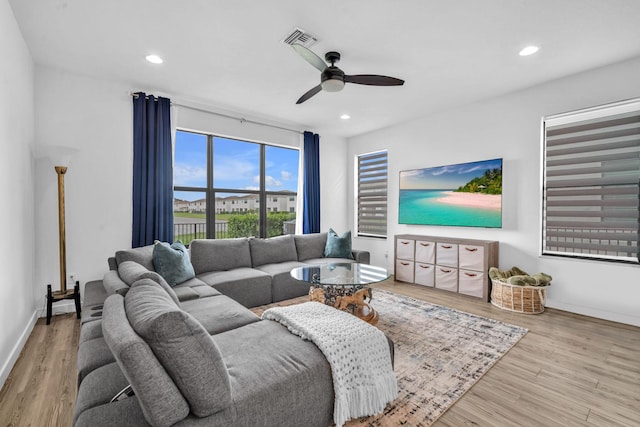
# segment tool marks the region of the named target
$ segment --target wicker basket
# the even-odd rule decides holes
[[[499,308],[510,311],[528,314],[538,314],[543,312],[545,307],[545,301],[546,297],[545,293],[547,286],[519,286],[492,279],[491,303]]]

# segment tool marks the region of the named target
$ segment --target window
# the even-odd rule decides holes
[[[640,99],[629,101],[543,118],[543,201],[542,254],[638,263],[638,237],[640,181]]]
[[[357,231],[357,236],[364,236],[386,238],[387,230],[387,150],[372,153],[359,155],[356,159],[356,203],[357,209],[356,213]]]
[[[179,130],[176,134],[174,169],[174,236],[187,244],[194,238],[268,237],[294,233],[296,212],[290,210],[288,206],[276,207],[267,211],[266,206],[260,206],[259,199],[282,195],[297,199],[299,150]]]

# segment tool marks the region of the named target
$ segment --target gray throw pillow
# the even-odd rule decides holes
[[[352,252],[351,235],[351,231],[347,231],[340,237],[331,227],[328,232],[326,245],[324,252],[324,257],[339,258],[353,259]]]
[[[195,272],[190,260],[188,251],[184,245],[179,240],[170,245],[167,243],[156,241],[153,251],[153,262],[155,270],[165,279],[170,286],[174,286],[185,281],[195,277]]]

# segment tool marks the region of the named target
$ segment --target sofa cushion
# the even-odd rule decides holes
[[[231,405],[231,394],[229,378],[226,366],[217,346],[210,335],[206,331],[191,315],[180,309],[156,283],[149,279],[143,279],[133,284],[125,299],[125,305],[127,316],[134,330],[146,341],[189,403],[192,413],[200,417],[208,416]]]
[[[264,320],[215,336],[230,371],[235,374],[231,377],[233,398],[235,408],[232,418],[224,418],[231,411],[222,411],[208,419],[210,425],[226,425],[243,426],[259,424],[265,426],[329,426],[333,424],[333,415],[334,393],[330,366],[323,354],[312,342],[301,339],[276,322]]]
[[[110,270],[104,273],[102,282],[107,296],[111,295],[116,294],[124,295],[129,289],[129,285],[123,281],[119,275],[117,270]]]
[[[173,289],[181,302],[196,299],[222,295],[221,293],[197,278],[194,278],[173,288]]]
[[[294,239],[292,235],[284,235],[266,239],[249,239],[252,263],[253,267],[269,264],[292,261],[297,261],[297,253]]]
[[[323,233],[317,233],[298,235],[294,236],[298,258],[298,261],[304,261],[313,258],[319,258],[323,257],[327,239],[327,232]]]
[[[167,282],[171,287],[195,277],[194,269],[191,263],[188,250],[179,240],[170,245],[168,243],[158,242],[154,245],[153,254],[153,262],[155,269]]]
[[[247,268],[240,268],[227,271],[210,272],[199,275],[197,277],[223,294],[228,296],[246,307],[253,307],[266,304],[272,302],[271,285],[271,276],[257,269]]]
[[[189,413],[189,405],[147,344],[133,330],[127,318],[124,305],[124,298],[120,295],[111,295],[105,302],[103,323],[103,331],[105,339],[110,349],[127,379],[135,392],[145,417],[150,424],[161,426],[169,426],[186,417]],[[154,283],[150,279],[142,279]],[[168,295],[163,293],[168,300]]]
[[[99,321],[91,322],[87,323],[86,325],[82,325],[80,332],[79,343],[79,347],[83,343],[90,340],[97,338],[103,337],[101,319],[97,320]],[[99,309],[102,311],[102,308]]]
[[[172,288],[160,274],[154,271],[147,270],[144,266],[132,261],[125,261],[118,266],[118,274],[122,280],[130,286],[137,281],[144,278],[148,278],[159,284],[175,302],[175,303],[179,305],[179,299],[175,292]],[[126,292],[117,292],[125,296]]]
[[[79,387],[74,409],[74,426],[79,425],[75,423],[81,415],[86,411],[102,406],[120,406],[108,403],[120,391],[130,384],[122,372],[118,364],[114,362],[101,367],[90,373]],[[136,399],[132,399],[138,407],[137,411],[138,415],[137,419],[138,423],[145,423],[144,417]],[[103,419],[93,419],[93,426],[100,425]],[[118,411],[122,408],[109,407],[112,412]],[[128,425],[135,425],[130,420]],[[124,425],[111,423],[111,425]],[[83,418],[87,418],[87,413]]]
[[[252,265],[248,238],[239,238],[235,239],[197,239],[190,242],[190,251],[191,261],[195,271],[196,275],[207,272],[216,271],[222,271],[245,267],[249,269]]]
[[[125,261],[132,261],[136,262],[140,264],[149,270],[154,271],[153,258],[153,251],[154,245],[149,245],[142,247],[124,250],[117,251],[115,255],[118,265]]]
[[[309,289],[309,283],[303,282],[296,279],[291,276],[291,270],[298,267],[303,267],[308,264],[293,261],[291,262],[285,262],[274,264],[268,264],[255,268],[268,274],[272,277],[272,301],[276,302],[304,295],[308,293]]]
[[[88,374],[94,370],[109,363],[113,363],[115,360],[114,356],[110,350],[104,337],[100,336],[93,339],[86,340],[78,346],[77,361],[77,369],[78,375],[77,380],[77,384],[80,385]]]
[[[208,334],[213,335],[237,328],[260,320],[260,318],[239,303],[228,297],[221,295],[214,298],[197,299],[183,302],[182,308],[196,319],[204,328]]]
[[[134,261],[124,261],[118,265],[118,274],[121,280],[130,286],[139,279],[140,275],[150,271],[150,270],[139,263]]]
[[[351,231],[346,232],[340,237],[336,232],[330,228],[327,235],[327,239],[323,257],[343,258],[348,259],[353,259],[352,252]]]

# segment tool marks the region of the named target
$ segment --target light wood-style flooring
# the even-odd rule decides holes
[[[550,309],[539,315],[527,315],[508,312],[481,301],[414,285],[389,281],[376,285],[380,288],[528,328],[528,334],[436,422],[433,426],[489,426],[494,427],[533,426],[640,426],[640,328],[601,320]],[[76,352],[80,325],[73,313],[54,317],[50,326],[46,326],[43,319],[39,320],[0,394],[0,426],[70,426],[76,391]]]

